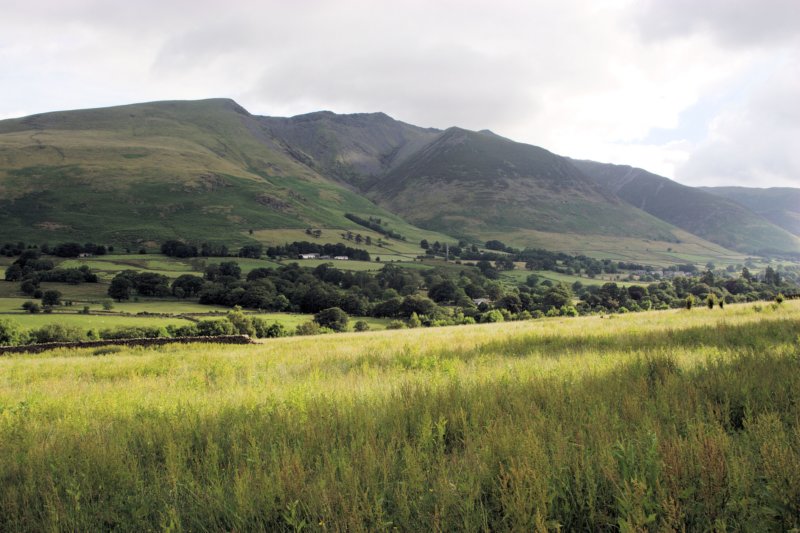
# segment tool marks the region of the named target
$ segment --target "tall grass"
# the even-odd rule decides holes
[[[157,349],[131,349],[110,355],[63,351],[46,356],[21,356],[0,360],[0,531],[188,530],[266,531],[481,530],[786,530],[800,526],[800,305],[794,302],[758,313],[745,306],[730,306],[723,311],[678,311],[451,328],[283,339],[256,346],[170,346]]]

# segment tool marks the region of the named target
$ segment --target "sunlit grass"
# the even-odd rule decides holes
[[[60,350],[43,355],[2,358],[0,367],[0,530],[184,529],[189,530],[398,530],[675,529],[789,529],[800,525],[800,353],[800,301],[779,306],[751,305],[583,318],[276,339],[255,346],[173,345],[155,349],[131,348],[104,355],[87,350]]]

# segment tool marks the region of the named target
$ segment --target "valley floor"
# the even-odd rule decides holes
[[[696,309],[466,326],[275,339],[255,346],[177,345],[99,353],[88,350],[58,350],[43,355],[0,357],[0,530],[225,530],[230,531],[519,530],[678,529],[789,530],[800,526],[800,301],[779,304],[731,305],[722,310]]]

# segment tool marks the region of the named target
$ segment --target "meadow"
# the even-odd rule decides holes
[[[731,305],[722,310],[697,309],[466,326],[274,339],[255,346],[188,345],[108,350],[57,350],[41,355],[0,357],[0,531],[190,530],[261,531],[492,530],[789,530],[800,525],[800,301],[774,305]]]

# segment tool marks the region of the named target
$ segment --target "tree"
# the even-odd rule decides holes
[[[52,250],[53,255],[61,257],[77,257],[84,251],[83,247],[79,243],[71,242],[59,244]]]
[[[765,269],[764,278],[764,283],[775,286],[780,285],[781,281],[780,275],[770,266]]]
[[[133,282],[128,277],[117,275],[112,281],[107,292],[110,297],[120,302],[130,299],[133,289]]]
[[[338,332],[346,331],[349,319],[349,316],[343,310],[338,307],[331,307],[320,311],[314,315],[314,321],[321,327],[326,327]]]
[[[19,281],[23,278],[23,271],[22,267],[18,264],[13,264],[7,268],[5,274],[5,280],[10,282]]]
[[[713,293],[709,293],[707,297],[706,302],[708,309],[712,310],[714,308],[715,304],[715,297]]]
[[[20,289],[24,294],[30,295],[34,295],[39,286],[39,282],[38,278],[29,278],[22,281]]]
[[[420,247],[425,250],[428,250],[430,246],[427,240],[428,239],[422,239],[420,242]]]
[[[232,261],[227,262],[222,262],[219,266],[219,272],[221,276],[232,277],[236,279],[240,279],[241,275],[241,269],[237,262]]]
[[[445,303],[455,301],[459,293],[459,287],[451,280],[443,280],[443,281],[432,286],[429,290],[429,297],[434,301],[438,303]]]
[[[189,245],[177,240],[167,240],[161,246],[161,253],[168,256],[181,258],[196,257],[198,253],[196,246]]]
[[[199,295],[205,283],[203,279],[198,276],[189,274],[185,274],[178,277],[171,285],[172,294],[181,298],[190,298]]]
[[[253,244],[249,245],[246,245],[240,248],[238,255],[240,257],[257,259],[261,257],[263,253],[263,246],[259,244]]]
[[[414,313],[430,317],[436,312],[437,308],[436,304],[431,300],[425,297],[417,295],[410,295],[405,297],[401,305],[401,313],[405,316],[410,317]]]
[[[48,290],[43,293],[42,300],[42,304],[45,306],[56,306],[61,304],[62,293],[57,290]]]
[[[565,284],[559,283],[548,289],[544,296],[543,301],[544,306],[547,307],[560,308],[571,304],[573,295],[571,289]]]

